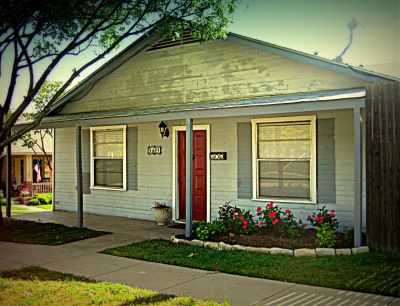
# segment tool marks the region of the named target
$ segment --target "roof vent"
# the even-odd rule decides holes
[[[198,42],[202,41],[199,39],[193,38],[190,30],[185,30],[181,36],[181,39],[175,41],[170,38],[166,38],[164,39],[159,41],[150,47],[147,51],[162,49],[170,47]]]

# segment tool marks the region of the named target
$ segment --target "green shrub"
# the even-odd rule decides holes
[[[277,205],[276,206],[273,202],[269,202],[264,209],[261,207],[257,207],[256,211],[259,220],[257,226],[260,228],[266,227],[275,230],[279,233],[293,238],[295,237],[299,237],[303,231],[303,225],[299,223],[295,220],[291,210],[289,209],[284,210]]]
[[[237,234],[250,234],[254,232],[256,228],[253,216],[249,210],[243,210],[235,206],[231,206],[231,202],[226,202],[218,211],[219,216],[218,221],[223,222],[227,231]]]
[[[221,221],[228,222],[229,223],[232,218],[232,215],[240,211],[240,208],[231,205],[231,202],[227,202],[222,206],[220,207],[218,212],[219,218],[217,219]]]
[[[218,235],[225,233],[227,229],[224,222],[218,220],[214,220],[214,221],[210,223],[203,221],[194,223],[193,230],[195,238],[205,241],[208,240],[213,240]]]
[[[46,194],[41,194],[35,195],[32,199],[28,201],[28,205],[33,206],[41,205],[52,204],[52,194],[50,193],[44,193]]]
[[[328,224],[334,232],[337,228],[338,228],[339,224],[338,220],[335,217],[335,210],[332,210],[328,211],[324,205],[322,208],[318,209],[318,212],[313,212],[312,215],[308,215],[308,220],[315,228],[319,227],[324,224]]]
[[[205,221],[201,221],[203,222],[197,222],[193,224],[193,227],[194,237],[200,240],[201,240],[205,241],[210,239],[211,235],[211,224]]]
[[[30,206],[34,206],[41,205],[41,203],[37,198],[33,198],[29,200],[27,204]]]
[[[335,246],[336,242],[336,236],[333,229],[331,227],[329,223],[322,223],[320,226],[316,227],[317,234],[316,235],[319,242],[319,246],[324,248],[325,247],[331,248]]]
[[[344,237],[345,241],[352,245],[354,242],[354,230],[353,228],[349,228],[344,231]]]
[[[6,206],[7,204],[6,198],[0,198],[0,206]],[[12,200],[11,202],[12,206],[14,203]]]

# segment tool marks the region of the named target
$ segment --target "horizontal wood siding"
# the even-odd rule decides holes
[[[92,189],[90,194],[84,194],[84,210],[88,212],[152,220],[153,216],[150,209],[153,201],[158,200],[172,204],[172,137],[161,139],[158,127],[159,122],[153,122],[134,126],[137,131],[137,145],[136,150],[128,150],[128,178],[136,170],[129,164],[129,160],[134,160],[132,155],[137,153],[137,190],[129,188],[124,192]],[[254,210],[257,206],[265,205],[265,202],[251,201],[251,156],[251,142],[248,138],[251,134],[250,117],[234,117],[219,119],[203,119],[195,120],[194,125],[209,124],[210,128],[211,151],[218,152],[227,152],[227,160],[214,160],[210,162],[211,170],[211,215],[212,219],[217,217],[218,208],[227,201],[231,201],[236,205]],[[316,113],[317,119],[325,123],[325,135],[321,138],[334,138],[334,144],[328,139],[324,142],[329,153],[325,152],[324,162],[329,168],[320,166],[318,177],[319,182],[318,189],[322,194],[317,197],[324,199],[320,204],[305,204],[279,203],[282,207],[292,209],[297,217],[305,220],[308,214],[325,205],[330,209],[336,209],[342,227],[352,227],[353,219],[353,192],[354,180],[352,111],[327,111]],[[56,208],[76,210],[75,189],[76,184],[74,160],[71,161],[71,156],[75,156],[74,149],[74,129],[57,129],[56,151],[62,153],[67,163],[58,155],[56,160],[57,164],[56,186],[57,198],[60,202]],[[147,149],[148,145],[162,145],[162,155],[147,155]],[[186,123],[182,120],[165,122],[170,129],[174,125],[181,126]],[[84,156],[84,168],[89,160]],[[310,113],[299,113],[298,115],[307,115]],[[334,162],[329,160],[335,158]]]
[[[145,108],[226,100],[232,100],[263,96],[359,87],[363,85],[362,81],[256,49],[233,42],[223,40],[205,43],[197,43],[140,53],[103,78],[82,98],[65,106],[60,114],[65,114],[137,107]]]
[[[317,179],[318,201],[320,203],[336,203],[336,180],[335,165],[336,161],[335,154],[335,119],[331,118],[321,119],[317,121]]]

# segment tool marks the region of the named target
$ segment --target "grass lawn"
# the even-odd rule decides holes
[[[246,252],[220,251],[185,245],[177,245],[165,240],[150,240],[142,242],[104,250],[102,253],[119,256],[175,265],[234,274],[319,286],[396,296],[400,296],[400,256],[373,252],[357,255],[313,258],[305,257],[294,257]]]
[[[109,232],[96,231],[85,228],[80,229],[75,227],[68,227],[60,224],[48,223],[42,223],[30,221],[26,221],[9,219],[4,219],[4,228],[0,228],[0,241],[4,241],[26,243],[52,245],[56,245],[79,240],[96,237],[107,234]]]
[[[42,205],[35,206],[33,207],[41,208],[47,210],[53,210],[53,204],[46,204]]]
[[[28,207],[21,205],[11,205],[11,215],[29,214],[36,213],[41,212],[37,210],[32,210]],[[6,213],[6,207],[4,206],[1,207],[2,211],[4,217]]]
[[[0,274],[0,286],[2,290],[0,297],[0,304],[5,305],[91,305],[95,304],[118,305],[218,305],[212,301],[206,302],[197,301],[190,297],[176,297],[148,290],[139,289],[130,287],[120,284],[105,282],[95,282],[91,280],[71,275],[50,271],[41,268],[33,267],[17,270],[7,271]]]

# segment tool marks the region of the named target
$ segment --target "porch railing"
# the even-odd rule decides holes
[[[32,195],[46,193],[51,193],[52,191],[52,184],[49,182],[45,182],[41,183],[32,183]]]

